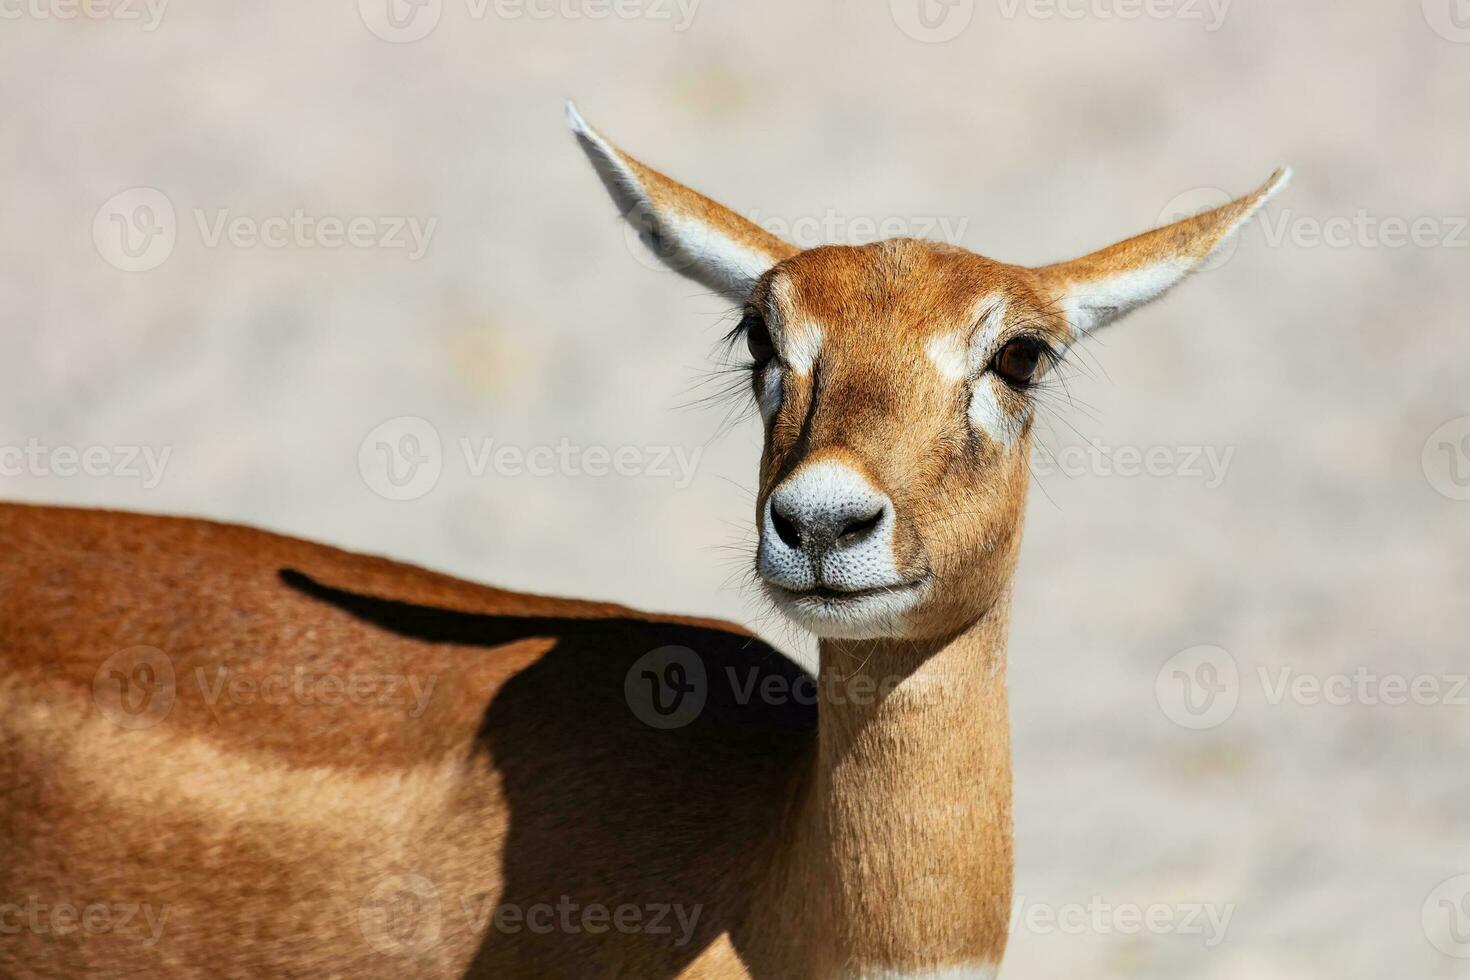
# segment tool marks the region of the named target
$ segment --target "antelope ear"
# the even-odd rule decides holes
[[[721,205],[655,171],[617,148],[587,123],[569,100],[566,107],[569,125],[622,215],[663,264],[738,303],[744,303],[757,280],[775,264],[799,250]]]
[[[1215,209],[1135,237],[1074,260],[1037,269],[1044,289],[1067,318],[1076,338],[1082,336],[1159,297],[1199,267],[1290,180],[1291,170],[1283,167],[1255,192]]]

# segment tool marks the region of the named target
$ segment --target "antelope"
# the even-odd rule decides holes
[[[666,264],[734,303],[763,431],[754,569],[771,604],[820,642],[814,676],[738,625],[502,590],[241,526],[103,511],[10,505],[0,508],[0,846],[0,972],[9,977],[994,977],[1006,945],[1014,866],[1005,637],[1026,495],[1036,389],[1077,341],[1164,293],[1198,267],[1287,181],[1284,169],[1252,195],[1071,261],[1030,269],[916,238],[801,250],[622,152],[567,105],[570,128],[619,210]]]

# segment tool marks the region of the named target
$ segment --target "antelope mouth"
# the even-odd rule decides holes
[[[929,579],[921,578],[886,585],[855,590],[839,590],[826,585],[804,589],[792,589],[769,582],[763,582],[767,594],[780,612],[795,624],[822,637],[841,639],[865,639],[901,635],[905,632],[905,616],[919,604],[927,591]]]
[[[860,601],[872,598],[897,596],[907,592],[920,590],[926,582],[922,579],[916,579],[911,581],[855,590],[843,590],[825,586],[819,586],[803,590],[793,589],[767,582],[768,587],[790,601],[815,600],[825,603],[838,603]]]

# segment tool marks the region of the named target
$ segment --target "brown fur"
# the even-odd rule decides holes
[[[822,697],[838,692],[839,709],[823,713],[823,753],[863,758],[863,765],[819,766],[814,716],[797,667],[736,627],[479,587],[401,565],[234,526],[140,515],[0,505],[0,535],[10,546],[0,570],[1,835],[0,902],[42,908],[97,905],[151,908],[164,922],[155,943],[139,924],[104,932],[21,929],[0,945],[0,974],[19,977],[110,976],[763,976],[826,975],[854,955],[944,962],[949,952],[1001,943],[1009,892],[987,895],[976,916],[952,916],[980,859],[985,882],[1009,864],[1009,802],[1001,664],[977,647],[930,660],[928,680],[870,704],[878,684],[912,673],[920,650],[881,664],[857,644],[823,668]],[[227,695],[210,704],[217,676],[262,679],[300,664],[326,675],[403,674],[433,685],[427,709],[416,717],[405,705],[272,705]],[[673,935],[500,932],[486,910],[557,903],[564,895],[584,907],[679,905],[701,911],[691,941]],[[672,644],[696,651],[710,676],[709,701],[695,723],[666,732],[643,725],[623,696],[630,664],[649,651]],[[165,652],[174,672],[172,706],[150,726],[130,731],[108,714],[108,658],[142,644]],[[439,910],[403,908],[405,935],[388,950],[370,916],[386,898],[405,903],[415,881],[431,882]],[[830,864],[871,848],[893,863],[872,880],[850,880]],[[979,790],[996,819],[975,828],[944,813]],[[912,810],[868,807],[873,794],[937,809],[935,821],[912,821]],[[908,864],[916,853],[934,854],[936,827],[955,837],[944,860]],[[739,701],[745,686],[771,683],[793,696]],[[957,725],[998,736],[970,745],[951,737]],[[891,917],[889,902],[938,914]],[[852,933],[869,915],[891,926]]]
[[[0,975],[29,977],[116,976],[671,976],[722,932],[738,932],[750,915],[748,888],[767,857],[793,780],[810,756],[811,710],[712,700],[695,724],[668,732],[649,728],[631,712],[622,692],[630,664],[649,650],[679,644],[699,653],[712,675],[726,663],[794,683],[798,669],[747,633],[725,624],[637,614],[621,607],[514,594],[252,530],[197,521],[7,505],[0,508],[0,677],[0,903],[147,904],[170,910],[159,941],[150,946],[136,932],[59,935],[23,929],[0,942]],[[234,677],[262,678],[300,664],[330,675],[405,674],[434,684],[427,710],[415,718],[407,707],[208,702],[217,667]],[[675,903],[702,908],[695,937],[681,948],[667,935],[502,935],[474,918],[486,907],[557,902],[563,894],[584,905]],[[153,727],[130,731],[103,716],[93,680],[110,655],[141,643],[164,650],[175,668],[174,705]],[[438,891],[440,940],[428,948],[375,949],[360,920],[395,875],[428,879]]]
[[[823,640],[816,683],[775,650],[731,624],[639,613],[617,606],[512,593],[258,531],[202,521],[0,505],[0,974],[9,977],[819,977],[993,966],[1004,952],[1011,891],[1011,776],[1005,682],[1005,630],[1027,486],[1030,415],[1024,392],[1000,390],[1001,410],[1021,423],[1008,444],[966,422],[967,385],[936,371],[927,350],[934,337],[972,330],[978,305],[1004,298],[1006,331],[1034,330],[1061,348],[1074,337],[1058,303],[1073,286],[1166,258],[1201,259],[1261,196],[1064,265],[1032,271],[912,239],[799,253],[739,217],[600,142],[591,130],[578,132],[619,202],[646,197],[657,233],[677,234],[679,214],[771,261],[749,300],[823,332],[813,369],[787,373],[781,409],[768,422],[759,501],[799,467],[836,457],[862,472],[894,502],[897,565],[933,586],[900,635],[868,641]],[[672,678],[703,672],[703,710],[667,728],[640,692]],[[516,926],[515,913],[571,904],[577,912],[546,933]],[[689,271],[727,289],[744,273]],[[617,928],[608,919],[631,907],[640,913],[636,929]],[[347,682],[366,684],[367,695],[342,704]],[[275,698],[299,674],[316,686]]]

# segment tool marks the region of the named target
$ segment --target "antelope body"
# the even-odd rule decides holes
[[[752,387],[767,435],[757,505],[757,571],[776,608],[822,638],[816,678],[738,626],[508,592],[260,531],[202,521],[15,505],[0,507],[0,972],[8,977],[992,977],[1004,953],[1012,878],[1009,732],[1005,693],[1006,622],[1027,484],[1033,386],[1077,338],[1160,294],[1194,269],[1282,183],[1281,177],[1242,200],[1065,264],[1029,270],[916,239],[799,251],[621,152],[571,111],[572,128],[620,209],[668,264],[742,305]]]

